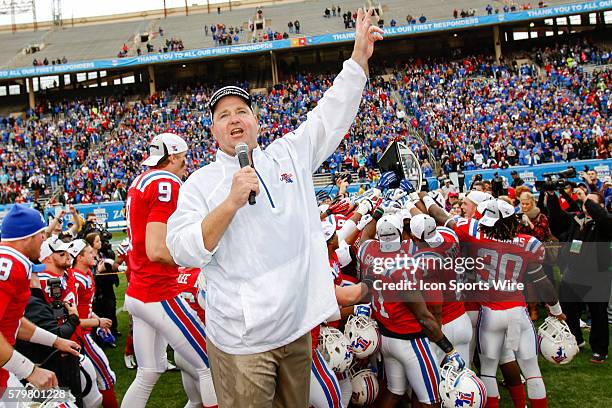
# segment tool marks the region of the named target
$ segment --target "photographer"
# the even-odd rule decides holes
[[[57,238],[49,238],[43,242],[40,252],[40,260],[45,266],[45,271],[38,274],[38,280],[43,298],[51,307],[56,326],[61,327],[68,321],[77,322],[72,315],[76,314],[77,319],[79,318],[77,304],[78,296],[74,274],[68,270],[72,264],[72,259],[69,254],[70,244],[63,242]],[[96,371],[90,359],[83,353],[80,359],[82,392],[84,407],[97,407],[102,401],[102,396],[95,385],[97,376]],[[71,333],[71,339],[77,340],[81,335],[81,324],[87,320],[83,318]]]
[[[582,214],[574,215],[562,210],[556,193],[552,191],[545,191],[544,204],[548,210],[551,225],[556,225],[565,232],[560,236],[561,241],[566,243],[560,250],[559,263],[562,273],[560,292],[562,307],[567,316],[567,322],[579,345],[584,343],[579,321],[584,302],[590,311],[592,321],[589,341],[593,354],[590,362],[603,363],[607,357],[609,344],[609,330],[606,310],[610,294],[610,242],[612,238],[612,217],[603,206],[603,196],[593,193],[587,195],[582,189],[578,188],[574,191],[581,206]]]
[[[70,303],[65,303],[58,299],[51,306],[45,299],[37,273],[32,272],[30,280],[30,297],[23,316],[36,325],[64,339],[70,339],[79,326],[79,319],[76,306]],[[56,373],[60,387],[67,387],[75,397],[79,406],[81,406],[81,388],[79,372],[79,358],[70,355],[64,356],[54,352],[53,348],[20,340],[16,341],[15,348],[32,361]],[[61,281],[57,279],[53,283],[50,293],[61,294]],[[62,316],[59,325],[57,319]]]

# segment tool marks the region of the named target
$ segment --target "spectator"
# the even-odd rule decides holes
[[[595,193],[587,194],[579,188],[574,190],[581,205],[582,214],[577,217],[561,210],[555,192],[546,192],[545,205],[548,211],[551,223],[560,226],[564,232],[558,239],[566,244],[561,247],[559,260],[562,276],[560,295],[563,310],[567,317],[567,322],[580,347],[585,344],[579,322],[583,304],[587,304],[591,317],[591,330],[589,340],[592,352],[591,363],[603,363],[608,356],[609,340],[609,329],[607,315],[608,300],[610,297],[611,279],[609,270],[610,266],[610,242],[612,238],[612,217],[604,207],[602,195]]]
[[[517,171],[515,170],[514,169],[511,173],[512,180],[511,187],[515,188],[520,186],[524,184],[524,180],[519,176]]]
[[[300,34],[300,24],[299,20],[295,20],[294,23],[295,32],[296,34]]]
[[[519,232],[533,236],[543,243],[547,243],[559,241],[553,236],[549,226],[549,221],[546,215],[542,213],[540,209],[536,206],[536,200],[531,192],[527,191],[520,194],[519,198],[520,204],[521,223],[519,227]],[[552,266],[556,261],[557,248],[549,245],[547,248],[546,254],[548,261],[543,266],[546,275],[554,282],[554,278]],[[537,302],[528,302],[528,308],[530,315],[532,321],[536,321],[538,317]],[[534,297],[528,296],[532,299]]]
[[[590,168],[586,173],[582,173],[582,178],[585,182],[587,186],[589,193],[600,193],[602,189],[603,185],[602,181],[598,179],[598,176],[596,171]]]
[[[422,14],[419,18],[419,22],[420,24],[424,24],[427,20],[427,18]]]

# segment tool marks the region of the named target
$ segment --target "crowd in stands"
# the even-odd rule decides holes
[[[41,194],[47,194],[60,187],[67,187],[74,196],[81,190],[83,196],[86,186],[79,176],[83,174],[94,177],[94,168],[90,171],[86,162],[92,147],[99,143],[101,135],[111,129],[119,116],[118,103],[111,100],[85,101],[63,102],[48,106],[41,106],[31,112],[28,121],[21,118],[0,118],[0,203],[7,203],[31,201]],[[52,118],[41,120],[35,116],[43,112],[50,114]],[[79,175],[74,175],[77,170]]]
[[[612,70],[598,70],[592,75],[583,70],[582,64],[610,62],[610,53],[583,42],[539,50],[533,54],[534,65],[519,66],[515,63],[495,63],[491,58],[475,56],[452,62],[433,59],[416,59],[395,67],[393,75],[384,79],[373,72],[356,120],[341,146],[319,169],[322,174],[354,170],[365,180],[373,178],[377,159],[391,140],[406,139],[420,158],[425,176],[433,176],[436,162],[443,172],[526,165],[583,159],[612,157],[612,125],[611,108]],[[101,100],[41,106],[37,114],[52,114],[52,120],[1,119],[2,145],[0,149],[0,202],[32,200],[36,191],[63,189],[62,201],[74,203],[123,198],[131,180],[138,171],[148,141],[154,134],[169,131],[183,135],[192,148],[187,159],[190,172],[214,160],[215,144],[209,132],[210,119],[206,106],[212,88],[199,87],[179,92],[171,89],[143,102],[128,106],[121,101]],[[253,96],[261,125],[259,142],[263,147],[294,129],[332,83],[332,76],[303,73],[270,88],[266,96]]]
[[[521,10],[528,10],[532,9],[532,5],[529,2],[521,4],[520,5],[514,2],[510,3],[506,2],[505,3],[501,10],[505,13],[518,11]],[[453,19],[461,18],[472,17],[476,15],[476,9],[472,8],[468,9],[460,9],[462,10],[454,9],[453,12]],[[494,8],[491,4],[487,4],[485,8],[487,15],[498,14],[500,13],[500,8],[496,7]],[[538,1],[538,8],[543,8],[548,6],[542,1]]]
[[[237,43],[240,41],[240,37],[243,33],[244,30],[240,27],[234,27],[230,26],[228,29],[225,24],[220,23],[216,24],[209,25],[204,27],[205,35],[208,36],[209,34],[209,30],[215,45],[232,45],[232,43]]]
[[[62,58],[52,59],[51,61],[46,57],[43,59],[36,59],[36,57],[33,61],[33,66],[40,66],[57,65],[64,64],[68,62],[67,58],[64,55]]]

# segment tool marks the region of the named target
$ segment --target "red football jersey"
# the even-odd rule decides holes
[[[77,306],[79,317],[82,319],[93,318],[93,313],[92,308],[93,298],[96,290],[94,278],[91,270],[83,271],[73,268],[71,271],[75,279],[76,292],[78,301]],[[93,328],[81,328],[81,332],[84,334],[90,333]]]
[[[495,310],[504,310],[519,306],[526,306],[523,291],[517,287],[517,283],[525,283],[524,277],[529,264],[540,264],[544,261],[545,252],[544,245],[535,237],[525,234],[519,234],[511,241],[499,241],[486,236],[478,230],[478,220],[472,219],[459,219],[454,228],[462,243],[468,243],[467,250],[468,254],[475,259],[481,259],[484,265],[476,271],[489,286],[481,304]]]
[[[197,280],[201,269],[195,268],[191,268],[179,267],[179,274],[177,280],[179,294],[190,306],[197,314],[200,319],[204,324],[205,321],[205,310],[197,303],[198,291]]]
[[[22,318],[30,296],[30,288],[31,262],[22,254],[18,251],[10,247],[0,244],[0,331],[10,345],[14,345],[16,340],[17,331]],[[0,390],[6,387],[9,376],[8,371],[0,367]],[[0,398],[2,395],[2,391],[0,391]]]
[[[458,300],[457,293],[451,289],[450,281],[458,281],[458,276],[454,267],[444,267],[440,268],[435,268],[428,272],[426,279],[432,282],[437,282],[445,285],[445,290],[441,290],[439,293],[442,304],[442,323],[446,324],[454,320],[460,316],[465,312],[463,301]],[[460,254],[460,250],[459,239],[456,233],[450,228],[438,226],[437,229],[444,241],[437,246],[421,250],[415,253],[415,257],[425,256],[429,253],[434,254],[439,257],[442,262],[447,266],[450,259],[456,259]]]
[[[128,253],[128,265],[131,275],[126,294],[143,302],[157,302],[175,297],[178,289],[178,268],[150,261],[147,256],[145,243],[146,233],[146,227],[149,222],[156,222],[165,223],[176,208],[179,190],[182,183],[178,177],[170,172],[152,169],[145,172],[136,178],[130,186],[126,203],[127,224],[128,235],[131,249]]]
[[[414,334],[422,332],[422,328],[405,302],[400,301],[386,300],[383,292],[390,293],[390,291],[382,290],[377,290],[374,287],[372,294],[373,317],[383,328],[397,334]],[[399,250],[395,252],[383,252],[380,248],[380,242],[375,240],[368,240],[361,244],[358,257],[360,264],[360,270],[365,271],[370,268],[381,268],[387,258],[389,263],[394,262],[398,259],[412,259],[410,243],[406,241],[403,242]],[[394,273],[383,273],[377,274],[377,280],[379,280],[381,285],[392,284],[396,284],[405,281],[415,282],[421,278],[418,271],[414,274],[402,268],[398,268]]]
[[[16,335],[20,320],[23,316],[30,294],[30,288],[31,262],[22,254],[18,251],[10,247],[0,244],[0,331],[10,345],[15,345]]]

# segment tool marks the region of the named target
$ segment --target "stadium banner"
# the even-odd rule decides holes
[[[496,173],[511,182],[511,172],[516,171],[520,178],[524,179],[525,184],[533,187],[536,180],[544,180],[543,173],[557,173],[566,169],[571,166],[575,168],[576,172],[576,177],[570,180],[578,183],[583,181],[579,173],[583,171],[585,166],[596,171],[600,180],[604,180],[604,177],[612,175],[612,159],[605,160],[584,160],[572,162],[550,163],[533,166],[517,166],[506,169],[493,169],[465,171],[465,188],[468,189],[471,184],[472,178],[477,174],[482,175],[483,179],[488,180],[492,179]]]
[[[125,203],[122,201],[116,201],[112,202],[106,202],[95,204],[79,204],[73,205],[84,221],[87,214],[92,213],[96,215],[98,222],[104,225],[110,232],[120,231],[126,228],[126,221],[123,209]],[[65,212],[63,223],[64,227],[67,227],[68,223],[72,222],[72,216],[67,207],[59,205],[45,209],[45,219],[48,220],[59,215],[63,209]]]
[[[249,43],[200,49],[162,53],[149,54],[131,57],[85,61],[47,66],[39,66],[0,70],[0,79],[7,79],[54,75],[68,73],[122,68],[162,63],[182,62],[222,56],[288,49],[296,47],[313,46],[354,41],[354,32],[339,33],[300,37],[257,43]],[[404,25],[393,27],[384,27],[385,37],[391,37],[425,33],[430,33],[455,29],[480,27],[485,26],[538,19],[559,17],[576,14],[603,11],[612,9],[612,0],[600,0],[575,4],[571,4],[528,10],[448,20],[434,21],[421,24]]]

